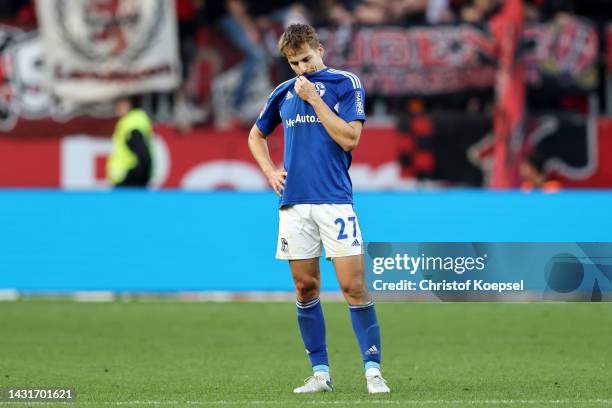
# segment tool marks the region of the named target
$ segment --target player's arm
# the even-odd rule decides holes
[[[248,145],[253,156],[265,175],[269,183],[277,194],[280,196],[285,186],[285,179],[288,173],[283,169],[277,169],[274,164],[270,156],[266,135],[254,124],[249,134],[248,141]]]
[[[331,110],[319,95],[312,83],[301,75],[296,82],[295,89],[298,94],[302,99],[311,104],[322,124],[334,141],[345,151],[349,152],[356,148],[359,141],[363,124],[358,120],[347,122]]]

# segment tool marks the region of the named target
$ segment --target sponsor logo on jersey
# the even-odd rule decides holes
[[[290,119],[286,119],[285,122],[287,128],[290,128],[299,124],[308,123],[320,123],[320,119],[317,116],[313,115],[303,115],[297,114],[295,118]]]
[[[357,113],[362,115],[364,114],[363,99],[361,91],[357,90],[356,92],[355,90],[355,101],[356,109]]]

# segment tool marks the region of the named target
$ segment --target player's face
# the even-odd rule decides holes
[[[316,49],[311,48],[308,44],[304,44],[297,50],[296,50],[291,54],[287,55],[287,59],[292,69],[298,76],[318,71],[326,67],[325,66],[322,59],[324,51],[322,47],[320,46]]]

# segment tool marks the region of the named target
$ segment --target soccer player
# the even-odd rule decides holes
[[[366,119],[364,109],[365,93],[360,81],[354,74],[326,67],[323,62],[324,50],[313,27],[303,24],[295,24],[288,27],[279,40],[279,48],[298,77],[283,82],[273,91],[249,135],[250,150],[276,193],[280,196],[279,227],[277,258],[289,261],[296,291],[298,324],[314,373],[303,385],[295,389],[295,393],[325,392],[333,390],[329,367],[324,318],[320,300],[320,278],[319,259],[324,245],[327,258],[333,261],[338,281],[349,307],[353,328],[361,350],[368,393],[386,393],[390,391],[381,375],[381,336],[375,308],[365,283],[363,260],[363,243],[358,221],[352,205],[352,185],[348,171],[352,159],[351,152],[358,144],[363,123]],[[276,168],[270,157],[266,138],[281,121],[284,128],[284,168]]]

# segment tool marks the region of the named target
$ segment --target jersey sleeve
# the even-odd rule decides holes
[[[366,118],[365,113],[365,92],[360,81],[356,76],[351,74],[351,77],[342,82],[339,91],[339,100],[338,113],[341,118],[347,122],[358,120],[365,122]]]
[[[279,86],[272,92],[262,110],[256,122],[256,124],[260,131],[266,135],[270,134],[282,120],[280,114],[280,104],[288,89],[286,86]]]

